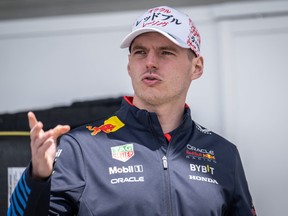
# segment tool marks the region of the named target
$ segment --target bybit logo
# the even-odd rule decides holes
[[[206,165],[204,165],[190,164],[190,170],[194,172],[205,173],[209,173],[213,175],[214,175],[214,168],[208,165],[204,166]]]

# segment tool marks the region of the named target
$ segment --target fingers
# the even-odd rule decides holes
[[[38,122],[36,118],[36,117],[33,112],[28,112],[28,116],[29,126],[31,130]]]
[[[55,150],[56,148],[56,143],[54,139],[50,137],[43,142],[41,144],[37,149],[37,154],[41,155],[41,156],[45,157],[45,154],[49,148],[53,145],[55,145]],[[54,152],[51,153],[54,154]]]
[[[30,135],[32,143],[33,142],[42,135],[44,131],[42,130],[43,128],[43,124],[36,119],[36,117],[33,112],[28,112],[28,118],[30,130]]]
[[[56,142],[57,138],[62,135],[70,131],[70,126],[66,125],[58,125],[52,129],[48,130],[49,131],[44,132],[42,122],[38,121],[34,113],[33,112],[29,112],[28,115],[29,126],[31,130],[30,131],[30,137],[32,142],[34,146],[40,147],[46,140],[50,139],[50,138]]]
[[[34,141],[35,145],[39,147],[40,146],[47,140],[50,138],[52,138],[53,134],[53,131],[51,130],[47,130],[49,131],[44,132],[40,135],[31,136],[31,140]]]
[[[60,136],[70,131],[70,126],[66,125],[57,125],[56,127],[52,129],[53,133],[53,137],[56,139]]]

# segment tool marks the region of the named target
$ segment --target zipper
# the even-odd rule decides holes
[[[171,194],[170,181],[170,177],[168,167],[168,159],[166,155],[165,154],[162,158],[162,162],[164,174],[164,190],[165,199],[164,197],[165,202],[165,206],[167,213],[168,216],[172,216],[172,207]]]
[[[167,216],[172,216],[172,207],[171,194],[170,177],[168,167],[168,159],[167,157],[169,150],[172,147],[169,145],[167,146],[167,144],[165,143],[167,147],[166,150],[162,153],[163,157],[161,158],[162,162],[163,171],[164,175],[164,202],[166,211],[165,212]],[[152,120],[150,115],[147,111],[147,118],[148,116],[151,131],[153,134],[155,139],[158,140],[159,144],[162,146],[163,146],[163,144],[164,143],[159,142],[159,138],[153,126]]]
[[[168,169],[168,164],[167,157],[165,155],[162,157],[163,169],[166,170]]]

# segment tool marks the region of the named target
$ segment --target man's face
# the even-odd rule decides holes
[[[129,56],[128,71],[131,78],[135,94],[133,100],[139,102],[143,105],[160,105],[166,103],[174,103],[178,101],[182,102],[186,100],[186,95],[191,82],[195,78],[193,74],[195,70],[195,66],[192,59],[188,57],[189,50],[179,47],[161,34],[153,32],[154,33],[145,33],[135,38],[131,46],[131,52]]]

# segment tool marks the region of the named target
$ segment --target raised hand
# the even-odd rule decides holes
[[[46,178],[50,176],[53,170],[53,165],[56,153],[57,143],[57,138],[62,135],[68,132],[71,128],[67,125],[57,125],[56,127],[45,132],[43,129],[43,125],[42,122],[38,121],[35,116],[33,112],[28,112],[28,116],[30,131],[31,146],[32,160],[32,177],[36,179],[42,179]]]

